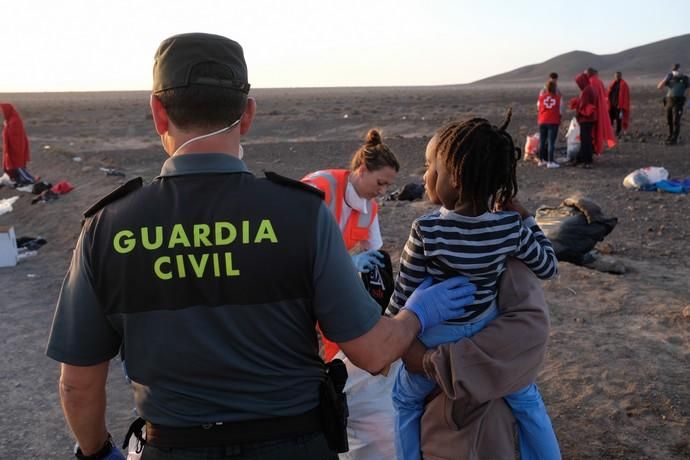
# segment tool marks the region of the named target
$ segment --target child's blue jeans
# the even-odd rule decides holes
[[[518,424],[518,432],[521,460],[557,460],[561,458],[559,446],[543,401],[536,385],[532,384],[504,398],[511,409]],[[420,422],[426,396],[436,387],[436,383],[420,374],[409,373],[404,366],[400,366],[392,392],[393,404],[396,410],[396,459],[401,460],[421,460]],[[470,337],[482,329],[498,315],[495,307],[492,312],[474,323],[453,325],[443,324],[427,330],[419,339],[428,347],[432,348],[444,343],[454,342],[466,337]]]

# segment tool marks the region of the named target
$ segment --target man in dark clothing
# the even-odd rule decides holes
[[[422,330],[454,317],[473,300],[473,287],[459,276],[414,293],[402,313],[394,318],[381,317],[381,309],[364,288],[344,245],[340,230],[318,191],[307,185],[268,172],[266,179],[254,177],[242,160],[240,137],[250,130],[257,103],[250,97],[246,66],[241,45],[225,37],[206,34],[182,34],[165,39],[156,53],[150,102],[153,124],[169,157],[152,183],[142,187],[141,178],[132,180],[88,210],[56,308],[47,354],[61,363],[60,394],[64,415],[78,442],[77,458],[124,460],[108,434],[105,420],[106,398],[105,386],[110,360],[120,352],[132,382],[138,414],[145,420],[146,439],[143,460],[177,459],[337,459],[345,432],[345,411],[331,369],[319,357],[315,323],[359,367],[375,374],[400,357]],[[139,434],[143,424],[137,423],[131,430]]]
[[[680,130],[680,123],[687,97],[688,88],[690,87],[688,76],[684,75],[680,70],[680,64],[675,64],[665,78],[658,83],[657,88],[662,89],[666,87],[667,89],[664,101],[667,122],[669,131],[669,135],[665,142],[668,146],[677,144]]]
[[[616,131],[616,136],[620,136],[621,130],[628,130],[630,107],[630,99],[629,88],[626,81],[622,79],[622,72],[615,72],[614,80],[609,84],[608,91],[609,115],[612,127],[615,126]]]

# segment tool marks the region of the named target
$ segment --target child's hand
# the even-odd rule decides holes
[[[514,198],[503,205],[497,202],[496,209],[498,211],[513,211],[519,213],[522,219],[525,219],[531,215],[531,214],[520,202],[517,198]]]

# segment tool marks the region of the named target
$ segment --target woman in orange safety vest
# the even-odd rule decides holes
[[[333,169],[317,171],[306,176],[301,180],[322,190],[325,195],[325,202],[338,222],[347,249],[355,254],[352,259],[360,272],[367,272],[378,260],[378,251],[383,245],[377,213],[378,206],[375,200],[386,192],[387,187],[393,183],[399,170],[399,164],[395,156],[387,145],[383,143],[380,132],[372,128],[367,134],[364,144],[353,155],[350,169]]]
[[[400,167],[396,157],[387,145],[383,143],[380,131],[372,129],[366,134],[365,143],[353,154],[350,169],[333,169],[317,171],[305,176],[302,180],[322,190],[325,195],[324,199],[339,225],[346,246],[358,271],[367,273],[375,265],[382,266],[379,250],[383,244],[377,213],[378,207],[375,199],[384,195],[388,186],[394,182]],[[349,408],[348,431],[349,451],[339,456],[340,460],[369,460],[394,458],[395,454],[392,431],[394,412],[391,401],[391,391],[396,373],[392,369],[385,375],[374,376],[354,366],[340,351],[338,345],[322,337],[326,362],[337,356],[345,362],[348,372],[348,379],[344,390],[347,395]]]

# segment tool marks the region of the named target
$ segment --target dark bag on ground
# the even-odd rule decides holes
[[[324,434],[327,440],[329,448],[333,451],[339,453],[347,452],[349,449],[347,433],[347,419],[349,414],[346,397],[343,391],[348,376],[346,367],[343,361],[339,359],[334,359],[326,364],[326,376],[321,385],[320,396],[321,420]]]
[[[540,207],[536,212],[536,221],[551,242],[558,260],[581,265],[591,262],[589,252],[613,230],[617,223],[617,218],[604,216],[599,206],[590,199],[578,196],[565,199],[558,207]]]
[[[403,187],[396,190],[392,192],[387,196],[386,200],[413,201],[422,198],[424,195],[425,189],[424,184],[416,183],[406,183]]]
[[[386,251],[380,250],[378,252],[384,256],[384,267],[380,267],[376,266],[367,273],[360,273],[361,277],[366,289],[372,298],[374,298],[381,307],[383,313],[387,307],[394,288],[394,281],[392,264],[390,256]]]

